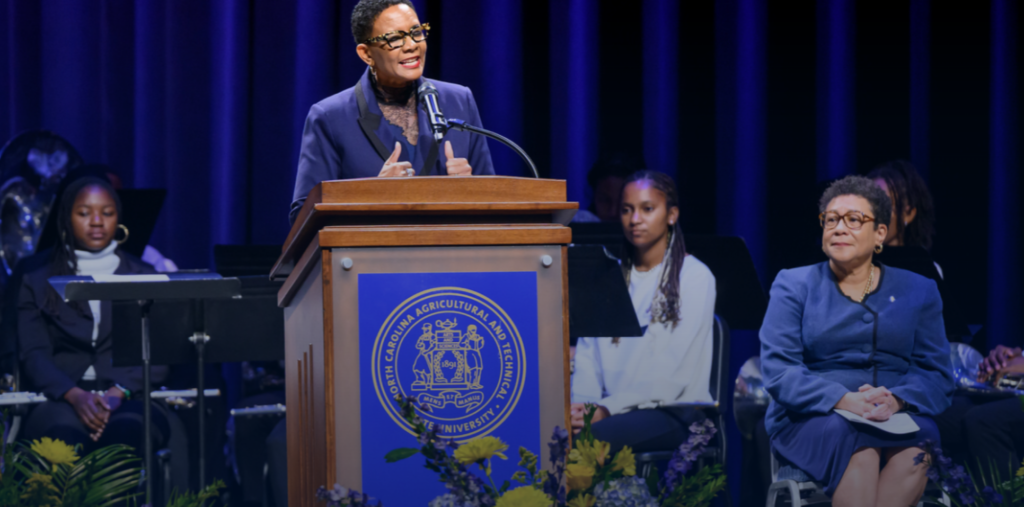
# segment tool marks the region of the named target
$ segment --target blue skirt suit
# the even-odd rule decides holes
[[[765,420],[772,447],[783,463],[791,464],[825,485],[825,494],[833,495],[854,452],[862,448],[916,446],[925,439],[939,441],[938,430],[932,418],[950,406],[954,383],[942,315],[942,303],[935,281],[905,270],[881,266],[878,286],[860,304],[843,294],[827,261],[816,265],[781,271],[771,287],[768,309],[760,331],[762,374],[772,399]],[[906,403],[906,409],[921,429],[913,434],[893,435],[847,421],[831,410],[847,392],[856,392],[863,384],[886,387]]]

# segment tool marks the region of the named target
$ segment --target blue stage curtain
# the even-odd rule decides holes
[[[991,70],[989,211],[988,306],[989,345],[1020,346],[1020,323],[1016,319],[1024,305],[1020,287],[1021,234],[1022,230],[1020,201],[1022,160],[1019,146],[1022,139],[1020,125],[1020,83],[1018,71],[1020,15],[1019,4],[1011,0],[993,0],[991,10]]]
[[[597,156],[597,129],[592,127],[598,123],[597,106],[597,68],[601,63],[597,53],[594,27],[598,26],[598,3],[586,0],[570,0],[563,2],[552,2],[550,6],[550,106],[551,152],[550,171],[551,177],[573,181],[568,187],[568,200],[578,201],[582,210],[591,205],[586,184],[586,175]]]
[[[910,5],[910,102],[910,160],[927,182],[929,171],[929,105],[930,95],[929,91],[930,69],[930,34],[929,23],[930,9],[929,0],[911,0]]]
[[[676,169],[693,171],[702,169],[685,164],[688,154],[680,151],[677,143],[679,115],[679,80],[690,78],[685,72],[681,78],[678,70],[679,52],[679,5],[675,0],[644,0],[642,5],[643,23],[642,33],[646,44],[650,44],[654,50],[643,51],[643,153],[648,168],[674,175]],[[623,128],[635,128],[635,125],[624,125]]]
[[[856,159],[855,148],[854,37],[854,24],[855,20],[853,0],[818,0],[818,54],[817,69],[818,143],[817,149],[819,182],[835,179],[855,172]]]

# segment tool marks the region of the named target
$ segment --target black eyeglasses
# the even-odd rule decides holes
[[[372,44],[378,42],[384,42],[392,49],[397,49],[403,47],[407,37],[418,43],[425,41],[429,33],[430,27],[429,23],[425,23],[411,28],[408,32],[399,30],[390,32],[365,40],[362,44]]]
[[[833,211],[827,211],[819,215],[819,219],[821,226],[825,229],[835,229],[840,221],[844,221],[848,229],[853,230],[860,230],[864,224],[875,220],[874,218],[866,215],[858,211],[848,211],[845,215],[841,215],[837,212]]]

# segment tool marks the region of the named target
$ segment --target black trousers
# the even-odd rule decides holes
[[[258,504],[262,502],[264,488],[263,467],[268,461],[266,440],[280,420],[281,416],[236,417],[234,421],[234,439],[235,461],[242,491],[242,499],[245,504]],[[281,404],[285,403],[285,392],[281,390],[255,395],[241,400],[235,408],[246,408],[255,406]]]
[[[1004,479],[1007,471],[1016,471],[1021,465],[1021,457],[1024,453],[1024,412],[1018,397],[998,398],[955,395],[951,407],[935,418],[940,431],[944,451],[953,458],[977,470],[979,461],[986,473],[990,462],[1002,470]]]
[[[673,450],[689,438],[689,426],[694,422],[703,421],[706,417],[700,410],[689,408],[658,408],[656,409],[642,409],[612,416],[593,424],[592,429],[595,438],[610,443],[613,455],[627,445],[636,453]]]
[[[286,507],[288,497],[287,482],[287,441],[286,418],[282,418],[267,438],[266,443],[269,467],[269,479],[275,507]]]
[[[91,432],[78,417],[73,407],[68,403],[62,400],[45,402],[33,408],[25,421],[23,437],[32,440],[47,437],[61,440],[71,445],[82,444],[83,456],[99,448],[116,444],[124,444],[134,448],[137,456],[141,459],[144,446],[143,402],[136,400],[127,400],[115,411],[111,415],[99,441],[93,442],[89,436]],[[164,414],[155,405],[151,413],[153,426],[152,431],[154,451],[165,447],[170,433],[169,424]]]

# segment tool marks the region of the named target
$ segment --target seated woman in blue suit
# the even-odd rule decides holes
[[[325,99],[312,106],[305,122],[290,220],[294,221],[310,190],[321,181],[365,177],[402,177],[416,175],[448,175],[495,174],[485,138],[465,132],[451,131],[446,135],[443,150],[434,140],[427,115],[418,111],[416,90],[426,80],[422,77],[426,59],[429,24],[421,23],[410,0],[361,0],[354,9],[351,22],[358,55],[369,67],[355,86]],[[472,92],[466,87],[431,79],[438,91],[440,108],[447,117],[461,119],[476,126],[482,125]]]
[[[829,261],[780,272],[772,287],[768,309],[760,332],[762,368],[766,386],[773,398],[765,420],[773,449],[784,463],[789,463],[823,483],[835,506],[905,506],[917,504],[926,484],[926,465],[914,462],[922,451],[918,444],[927,439],[940,440],[933,416],[948,408],[954,387],[942,316],[942,303],[934,281],[911,272],[872,263],[873,254],[882,250],[892,209],[888,195],[867,178],[850,176],[831,184],[820,200],[823,249]],[[887,421],[894,413],[907,412],[921,430],[899,436],[841,418],[833,409],[842,409],[875,421]]]
[[[24,437],[34,440],[45,436],[63,440],[71,445],[81,444],[86,452],[114,443],[130,445],[140,452],[144,445],[143,406],[139,398],[144,386],[141,367],[115,367],[112,363],[112,309],[110,301],[64,302],[49,283],[49,277],[73,275],[156,274],[154,267],[119,249],[115,236],[120,229],[127,236],[128,230],[118,225],[122,205],[109,181],[91,176],[72,181],[59,197],[57,228],[59,241],[54,248],[24,260],[18,265],[17,334],[20,350],[21,369],[30,390],[43,393],[49,400],[33,408],[26,421]],[[153,410],[155,447],[160,448],[169,436],[169,423],[160,410]],[[155,367],[154,372],[158,377],[166,375],[166,367]]]

